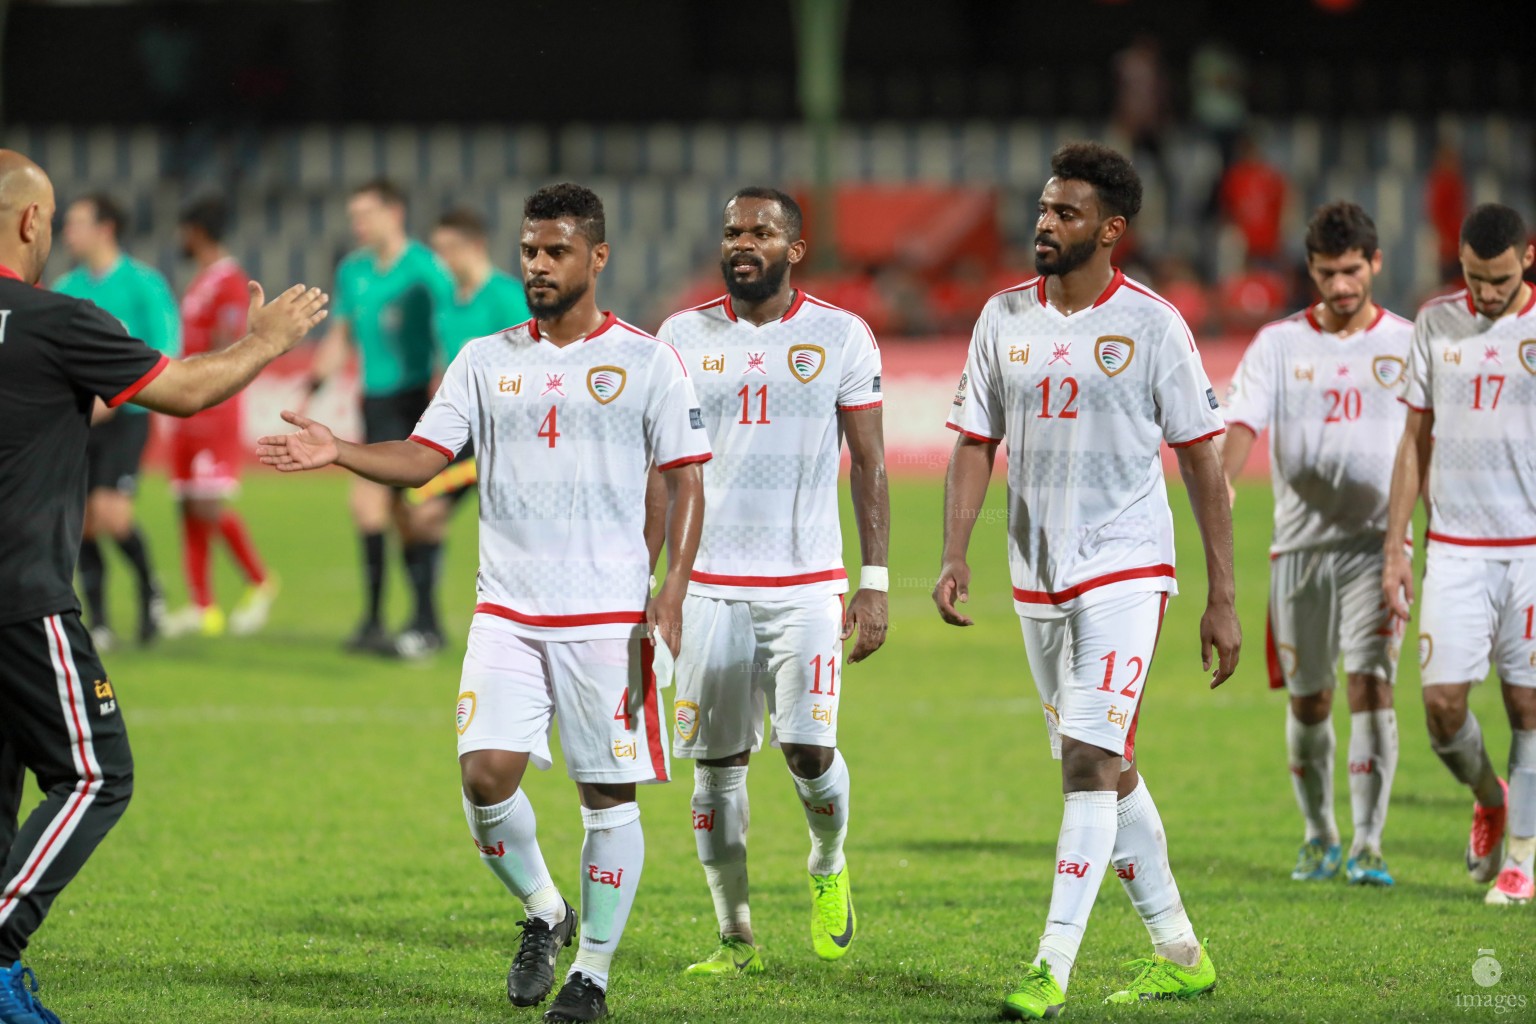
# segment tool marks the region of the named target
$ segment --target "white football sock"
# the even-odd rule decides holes
[[[1394,709],[1352,712],[1348,756],[1349,781],[1354,832],[1350,857],[1367,851],[1379,853],[1399,751],[1397,723]]]
[[[1536,730],[1517,730],[1512,730],[1509,766],[1509,786],[1507,828],[1508,837],[1507,860],[1530,874],[1533,869],[1533,855],[1536,851]]]
[[[470,830],[484,863],[524,905],[527,917],[541,919],[552,925],[564,920],[566,903],[552,881],[537,841],[535,813],[525,795],[519,790],[502,803],[484,807],[477,806],[464,796],[463,805]]]
[[[712,895],[721,936],[736,936],[749,943],[753,941],[750,916],[746,842],[750,818],[748,795],[746,784],[748,766],[718,767],[696,764],[692,808],[692,824],[697,850]]]
[[[792,780],[804,806],[811,839],[811,850],[808,860],[808,872],[819,875],[836,874],[843,870],[845,863],[843,848],[847,830],[850,783],[848,769],[840,751],[834,750],[833,761],[827,771],[815,779],[803,779],[791,773]]]
[[[606,991],[611,962],[630,914],[643,869],[645,846],[638,805],[631,801],[608,809],[594,810],[582,806],[582,817],[586,835],[582,850],[580,937],[578,953],[567,975],[581,972]]]
[[[1146,927],[1157,955],[1191,968],[1199,966],[1200,946],[1185,910],[1169,863],[1165,831],[1157,808],[1142,778],[1133,792],[1117,802],[1117,829],[1113,850],[1113,866],[1126,892]]]
[[[1492,773],[1491,764],[1487,755],[1479,723],[1474,713],[1469,709],[1463,724],[1455,735],[1443,744],[1431,736],[1432,748],[1456,779],[1475,790]],[[1487,795],[1498,792],[1498,784],[1494,783]]]
[[[1297,801],[1305,819],[1307,841],[1320,838],[1327,847],[1340,842],[1333,807],[1333,766],[1336,741],[1331,717],[1313,725],[1304,724],[1288,709],[1286,731],[1290,769]]]
[[[1055,979],[1065,993],[1091,910],[1113,852],[1117,832],[1116,791],[1067,792],[1057,850],[1057,860],[1046,929],[1041,939],[1035,963],[1046,962]]]

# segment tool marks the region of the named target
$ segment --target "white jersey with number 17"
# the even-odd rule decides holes
[[[451,458],[472,439],[478,464],[480,515],[477,613],[501,617],[512,631],[529,638],[561,641],[629,637],[642,625],[648,595],[649,559],[643,531],[649,465],[664,469],[709,460],[710,448],[690,379],[675,349],[610,315],[585,339],[559,348],[541,337],[535,320],[468,343],[455,358],[411,438]]]
[[[1006,442],[1008,469],[1008,547],[1016,611],[1024,617],[1049,618],[1081,606],[1138,591],[1176,592],[1172,522],[1159,455],[1162,442],[1183,447],[1218,436],[1225,428],[1192,336],[1177,311],[1158,295],[1116,270],[1110,285],[1092,306],[1067,316],[1046,301],[1044,276],[990,298],[975,328],[947,426],[976,439]]]

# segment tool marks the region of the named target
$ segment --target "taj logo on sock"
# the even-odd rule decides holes
[[[705,831],[712,832],[717,810],[711,809],[707,815],[696,812],[692,812],[693,829],[696,831]]]
[[[623,868],[616,872],[601,870],[596,864],[589,864],[588,871],[588,877],[592,882],[617,888],[621,886]]]
[[[1116,873],[1119,878],[1126,881],[1135,880],[1136,874],[1136,869],[1135,862],[1131,861],[1120,867],[1116,867]]]
[[[812,805],[809,801],[802,800],[806,809],[816,814],[831,816],[836,814],[835,801],[830,802],[824,807],[819,807]]]
[[[1058,862],[1057,871],[1058,874],[1069,874],[1079,878],[1084,878],[1089,868],[1088,862],[1080,862],[1067,860],[1063,859]]]
[[[1371,774],[1373,767],[1373,761],[1369,759],[1362,761],[1350,761],[1348,765],[1348,770],[1350,774],[1358,774],[1362,775]]]
[[[504,842],[500,841],[494,847],[482,844],[472,836],[472,841],[483,855],[493,857],[505,857]]]

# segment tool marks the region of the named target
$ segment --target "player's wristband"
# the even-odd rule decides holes
[[[889,579],[888,566],[872,566],[866,565],[861,568],[859,582],[859,589],[866,589],[883,592],[889,592]]]
[[[649,588],[651,591],[655,591],[657,584],[657,579],[654,574],[651,574],[649,578]]]

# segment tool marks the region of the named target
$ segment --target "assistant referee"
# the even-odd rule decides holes
[[[19,958],[52,902],[123,813],[132,791],[133,765],[117,694],[83,625],[71,580],[80,546],[86,493],[86,449],[91,409],[98,397],[114,408],[128,402],[173,415],[186,417],[231,397],[325,317],[326,295],[298,284],[269,303],[253,282],[248,336],[223,351],[182,361],[169,358],[127,334],[120,322],[92,303],[36,288],[50,251],[55,198],[48,176],[24,155],[0,148],[0,863],[0,1023],[43,1024],[57,1019],[36,1001],[36,978]],[[18,827],[24,769],[32,769],[45,798]]]

